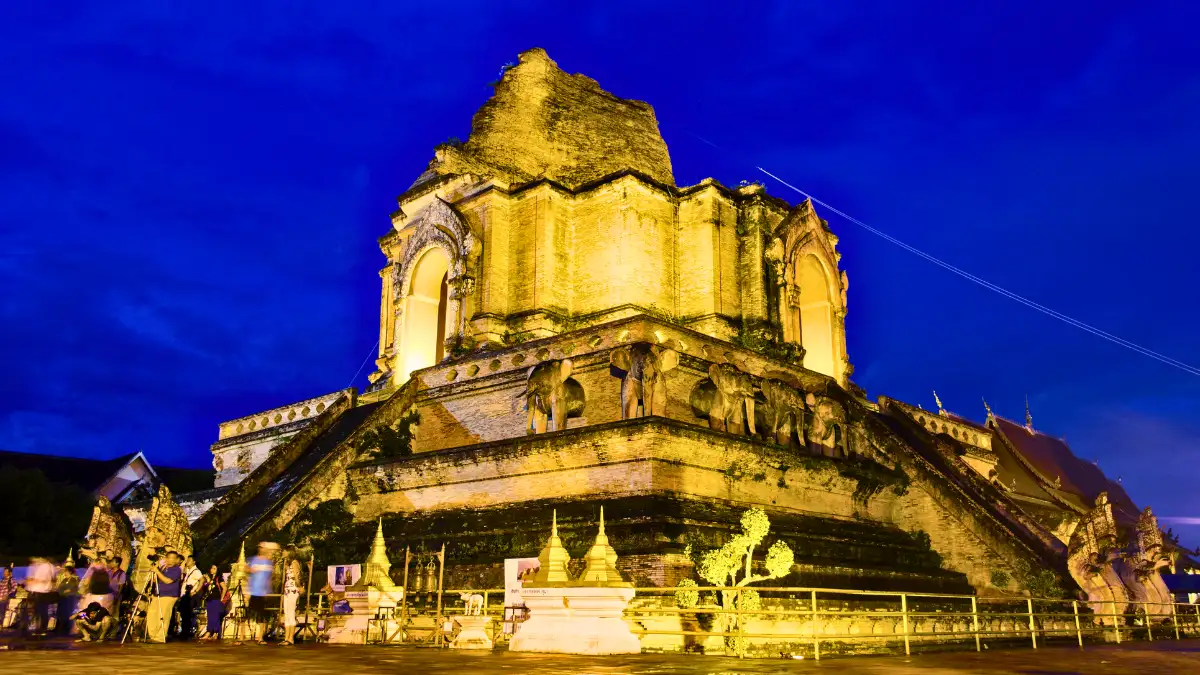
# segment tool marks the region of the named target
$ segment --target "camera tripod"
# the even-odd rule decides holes
[[[152,597],[157,597],[159,593],[157,571],[157,565],[151,568],[151,575],[133,603],[129,615],[128,622],[120,643],[123,645],[126,641],[137,619],[137,611],[144,598],[146,600],[147,610],[147,621],[149,617],[149,604]],[[165,617],[159,616],[160,627],[161,629]]]

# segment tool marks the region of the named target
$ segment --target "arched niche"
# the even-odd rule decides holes
[[[835,332],[834,291],[831,279],[821,262],[814,254],[801,255],[795,269],[795,282],[799,290],[795,311],[798,317],[800,343],[805,348],[804,367],[817,372],[834,377],[839,377],[837,340]]]
[[[401,315],[403,323],[398,360],[402,382],[408,380],[414,371],[434,365],[443,359],[448,310],[448,286],[447,281],[451,259],[444,249],[434,246],[423,253],[414,265],[407,295],[403,299],[403,310]]]

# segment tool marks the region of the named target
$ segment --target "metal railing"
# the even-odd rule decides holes
[[[522,608],[505,607],[504,602],[506,591],[502,589],[445,589],[441,594],[412,591],[405,594],[405,601],[399,606],[392,608],[382,608],[375,616],[368,619],[368,628],[365,638],[366,644],[424,643],[441,646],[445,644],[447,635],[446,622],[462,612],[455,612],[454,604],[462,594],[481,595],[483,599],[482,615],[493,619],[489,623],[490,638],[497,644],[503,644],[515,631],[516,627],[526,617]]]
[[[982,598],[978,596],[792,587],[692,587],[683,589],[709,601],[693,607],[679,607],[674,596],[679,588],[641,588],[625,614],[626,620],[640,627],[632,631],[642,637],[644,650],[648,648],[646,636],[680,637],[683,647],[723,648],[744,657],[748,651],[766,651],[820,659],[823,646],[852,647],[859,644],[882,641],[885,649],[902,645],[905,655],[911,654],[914,645],[972,643],[979,652],[985,640],[1028,642],[1035,649],[1053,638],[1073,638],[1080,648],[1097,637],[1119,643],[1142,637],[1149,639],[1200,637],[1200,604],[1128,602],[1124,613],[1111,601],[1106,612],[1097,612],[1090,602],[1047,598]],[[741,609],[741,596],[751,590],[759,596],[759,606]],[[678,615],[679,629],[645,628],[649,625],[668,623]],[[709,630],[687,630],[687,622],[703,629],[703,616],[711,617]],[[802,644],[808,646],[808,654],[797,654],[794,650]],[[717,601],[728,593],[728,602]]]
[[[1091,641],[1122,642],[1200,637],[1200,605],[1184,603],[1115,602],[1097,603],[1065,599],[1021,597],[1000,597],[799,587],[690,587],[682,590],[697,593],[702,602],[692,607],[679,607],[674,587],[641,587],[623,616],[642,641],[643,651],[717,651],[742,657],[764,654],[820,659],[823,653],[890,652],[909,654],[918,649],[969,646],[980,652],[987,643],[1038,648],[1051,644],[1072,643],[1082,648]],[[464,593],[483,595],[483,615],[490,617],[491,638],[498,645],[507,641],[527,615],[506,605],[504,589],[447,589],[442,593],[407,592],[404,604],[369,619],[365,641],[369,644],[422,644],[445,647],[451,634],[446,622],[461,611],[458,597]],[[740,597],[751,590],[759,596],[758,606],[739,610]],[[729,603],[721,603],[722,593],[730,593]]]

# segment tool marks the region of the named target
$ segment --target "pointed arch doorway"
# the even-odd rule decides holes
[[[799,289],[798,305],[801,343],[805,350],[804,367],[826,375],[837,377],[836,358],[836,347],[834,335],[834,313],[830,281],[820,261],[814,255],[804,255],[799,262],[796,278]]]
[[[448,311],[448,277],[450,258],[444,250],[435,246],[421,255],[413,269],[408,295],[403,300],[403,326],[398,361],[403,381],[407,381],[414,371],[434,365],[443,359]]]

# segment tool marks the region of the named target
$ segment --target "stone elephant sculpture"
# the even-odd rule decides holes
[[[672,348],[646,343],[640,343],[614,350],[609,358],[614,367],[624,372],[621,388],[621,418],[628,419],[636,417],[640,402],[643,416],[657,415],[665,417],[667,404],[666,373],[678,367],[679,357],[678,352]]]
[[[744,434],[748,428],[751,434],[755,433],[755,392],[753,380],[750,375],[741,371],[731,364],[714,364],[709,367],[709,378],[700,382],[693,389],[690,400],[694,413],[699,417],[708,419],[710,428],[737,434]]]
[[[806,395],[806,403],[812,412],[810,427],[808,433],[808,441],[815,443],[823,448],[823,454],[830,456],[839,456],[839,450],[844,444],[843,431],[846,417],[844,409],[840,403],[828,397],[811,394]]]
[[[793,431],[800,446],[806,442],[804,428],[806,404],[804,394],[783,381],[776,379],[764,379],[760,384],[763,400],[758,410],[768,439],[785,446],[790,445]]]
[[[570,376],[574,367],[570,359],[546,361],[531,367],[527,374],[525,390],[518,396],[518,400],[523,400],[528,414],[526,433],[542,433],[546,431],[548,420],[553,422],[556,431],[565,430],[568,417],[578,417],[582,412],[585,400],[582,386]]]

